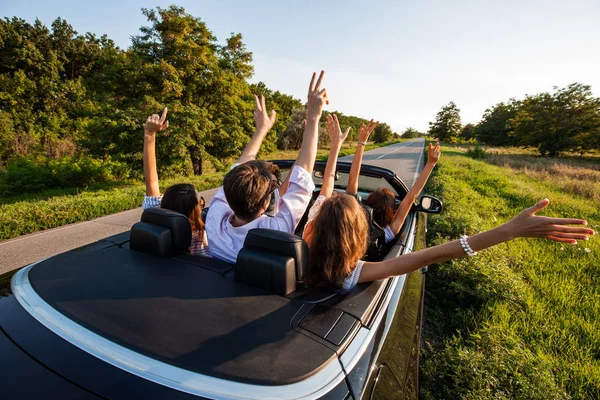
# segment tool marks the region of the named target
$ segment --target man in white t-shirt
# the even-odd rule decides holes
[[[275,174],[275,166],[267,161],[254,160],[265,137],[275,122],[275,110],[268,116],[264,96],[255,97],[255,118],[256,130],[237,162],[225,177],[223,185],[211,200],[205,226],[211,255],[231,263],[235,263],[248,231],[255,228],[264,228],[293,233],[298,222],[306,210],[315,187],[311,176],[316,156],[318,144],[318,126],[323,106],[328,103],[326,89],[319,89],[325,72],[321,71],[317,81],[314,73],[309,87],[306,124],[302,144],[295,163],[283,184],[279,187]],[[272,218],[263,214],[268,208],[272,193],[278,189],[277,214]]]

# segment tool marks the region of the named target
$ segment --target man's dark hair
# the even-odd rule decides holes
[[[273,164],[262,160],[252,160],[237,166],[227,173],[223,182],[223,187],[226,199],[229,205],[237,217],[247,220],[254,219],[258,217],[262,207],[272,193],[273,185],[273,181],[272,177],[274,172]]]

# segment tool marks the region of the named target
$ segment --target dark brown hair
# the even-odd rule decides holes
[[[331,286],[340,287],[345,279],[352,273],[361,257],[366,253],[367,248],[369,228],[363,207],[350,195],[334,192],[332,197],[324,201],[318,214],[312,222],[311,233],[307,239],[310,252],[308,276],[306,283],[311,286]]]
[[[392,222],[394,212],[394,208],[396,203],[394,194],[390,189],[384,188],[378,188],[368,196],[364,203],[366,205],[373,209],[373,219],[379,226],[384,227]]]
[[[192,226],[192,230],[200,233],[202,237],[204,230],[204,223],[201,218],[201,212],[204,205],[204,201],[198,194],[195,188],[192,184],[187,184],[183,183],[170,186],[164,193],[161,203],[161,207],[170,210],[176,211],[187,216]]]
[[[229,205],[237,217],[244,219],[252,219],[258,217],[262,207],[266,203],[274,189],[272,176],[275,172],[274,165],[268,162],[261,160],[252,160],[237,166],[228,172],[224,178],[223,185],[225,196]]]

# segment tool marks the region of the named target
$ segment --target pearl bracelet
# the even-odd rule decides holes
[[[365,145],[366,147],[367,143],[366,142],[358,141],[358,144]]]
[[[459,241],[463,249],[467,255],[471,257],[477,255],[477,252],[473,251],[469,244],[467,240],[468,236],[464,235],[460,237]]]

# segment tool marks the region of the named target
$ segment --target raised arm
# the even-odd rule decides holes
[[[308,96],[306,124],[302,144],[296,160],[295,165],[301,167],[310,173],[312,173],[316,157],[318,145],[318,126],[322,113],[322,109],[327,101],[326,88],[320,89],[321,83],[324,76],[324,71],[321,71],[318,79],[315,84],[316,73],[313,73],[309,88]]]
[[[570,224],[587,225],[586,220],[536,216],[535,213],[547,207],[550,202],[547,198],[534,206],[524,210],[507,223],[485,232],[477,234],[468,238],[467,242],[471,249],[476,252],[495,245],[520,237],[546,238],[555,241],[574,244],[579,240],[587,240],[588,235],[593,235],[594,231],[585,227],[577,227],[565,226]],[[365,263],[362,269],[359,282],[368,282],[411,272],[428,265],[447,261],[465,256],[466,253],[459,240],[447,243],[404,255],[381,262]]]
[[[329,103],[327,98],[326,89],[319,90],[324,74],[322,70],[315,85],[316,73],[313,73],[309,87],[307,109],[307,117],[304,121],[304,132],[303,139],[299,153],[293,166],[300,166],[310,173],[313,171],[318,145],[318,125],[321,117],[323,105]],[[286,192],[288,187],[290,174],[289,173],[279,190],[281,197]]]
[[[423,189],[432,171],[439,160],[441,154],[439,142],[434,147],[430,142],[428,149],[428,161],[417,179],[397,209],[392,221],[389,226],[393,233],[397,235],[401,229],[413,204]]]
[[[144,176],[146,187],[146,196],[159,196],[160,192],[157,172],[155,146],[155,137],[157,132],[168,128],[169,124],[166,119],[167,113],[167,109],[165,106],[160,117],[156,114],[149,116],[144,126],[144,145],[143,158]]]
[[[272,109],[270,116],[268,115],[264,96],[260,96],[254,95],[255,103],[254,117],[256,129],[250,141],[237,161],[238,165],[255,159],[264,139],[269,131],[274,125],[276,117],[276,112]]]
[[[351,128],[347,128],[344,133],[342,133],[337,116],[338,115],[332,114],[327,115],[327,128],[331,143],[329,155],[323,177],[323,180],[320,195],[328,198],[331,197],[333,191],[335,179],[336,166],[339,152],[344,141],[347,137]]]
[[[346,192],[349,194],[356,194],[358,189],[358,183],[364,150],[368,139],[370,135],[373,131],[377,125],[379,121],[374,123],[372,119],[368,125],[369,126],[362,125],[359,131],[357,148],[353,159],[348,181]]]

